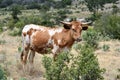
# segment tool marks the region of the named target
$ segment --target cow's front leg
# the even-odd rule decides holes
[[[30,75],[33,71],[33,67],[34,69],[33,63],[35,55],[35,51],[31,50],[28,58],[29,58],[29,69],[28,67],[29,71]]]
[[[33,64],[35,53],[35,51],[31,50],[30,54],[29,55],[29,63],[32,64]]]
[[[21,60],[24,65],[25,65],[27,61],[27,57],[29,52],[29,46],[26,46],[22,52],[21,55]]]
[[[55,45],[54,45],[53,49],[52,50],[54,60],[56,60],[57,54],[58,56],[59,46]]]

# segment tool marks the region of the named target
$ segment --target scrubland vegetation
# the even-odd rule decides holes
[[[71,0],[22,0],[24,1],[16,0],[1,0],[0,3],[0,80],[119,80],[120,78],[120,65],[119,67],[120,59],[120,11],[118,6],[117,8],[117,4],[120,4],[117,0],[108,0],[106,1],[102,0],[98,0],[96,3],[96,0],[90,1],[92,0],[85,0],[76,2]],[[62,26],[59,21],[65,20],[67,18],[71,18],[69,19],[74,20],[77,18],[85,18],[88,20],[92,21],[93,23],[89,28],[87,31],[83,31],[82,34],[82,39],[84,40],[79,43],[75,43],[69,53],[61,52],[56,61],[53,61],[50,54],[42,56],[42,57],[38,55],[36,56],[35,61],[33,72],[24,73],[22,69],[22,66],[19,60],[19,56],[21,51],[21,36],[20,38],[22,28],[27,24],[35,24],[47,26],[51,27],[58,26]],[[112,2],[110,10],[105,8],[104,5]]]

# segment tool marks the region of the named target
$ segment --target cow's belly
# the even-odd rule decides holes
[[[48,53],[48,49],[52,49],[53,48],[52,44],[48,43],[48,41],[42,40],[44,41],[40,40],[36,42],[34,42],[31,44],[31,48],[35,51],[42,54],[47,53]]]
[[[45,46],[47,47],[44,47],[40,48],[38,47],[30,48],[36,52],[40,53],[41,54],[45,54],[51,52],[52,47],[49,47]]]
[[[37,31],[32,35],[31,40],[31,44],[30,45],[33,50],[39,53],[47,53],[48,52],[48,48],[52,48],[52,46],[51,39],[49,38],[51,38],[47,31]]]

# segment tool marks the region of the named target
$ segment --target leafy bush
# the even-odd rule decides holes
[[[74,55],[67,53],[63,52],[59,54],[56,61],[54,61],[49,57],[44,56],[43,59],[43,64],[46,70],[46,72],[45,76],[47,80],[103,80],[103,78],[101,74],[103,73],[103,69],[100,69],[97,58],[96,57],[95,55],[94,57],[93,50],[90,46],[89,47],[86,43],[84,46],[78,45],[80,47],[77,47],[77,49],[78,53],[79,53],[77,57],[74,57]]]
[[[65,66],[66,67],[68,66],[65,64],[67,57],[67,53],[61,53],[58,57],[55,63],[51,58],[45,56],[43,59],[43,63],[46,70],[46,75],[45,76],[47,80],[64,80],[62,79],[67,80],[65,79],[64,79],[62,74],[64,73]]]
[[[100,19],[95,22],[95,26],[94,24],[96,30],[100,32],[105,36],[109,36],[111,38],[116,39],[120,39],[120,35],[119,37],[120,33],[120,16],[114,15],[110,15],[106,14],[108,15],[103,15]]]
[[[78,57],[78,61],[77,59],[78,63],[77,64],[79,65],[78,68],[77,72],[78,70],[81,74],[79,75],[81,75],[81,79],[84,80],[102,80],[103,78],[101,75],[102,72],[103,74],[104,70],[105,69],[100,69],[98,61],[96,57],[97,56],[94,56],[93,50],[94,50],[89,44],[85,43],[85,45],[81,46],[81,50],[79,56]]]
[[[40,4],[34,2],[31,4],[27,5],[27,9],[40,9],[41,5],[40,7]]]
[[[55,23],[51,23],[53,22],[49,20],[52,19],[50,17],[46,15],[47,16],[43,15],[45,16],[32,16],[24,17],[18,18],[20,19],[16,22],[15,23],[13,19],[11,19],[8,23],[9,28],[13,30],[10,34],[14,36],[21,35],[22,28],[27,24],[35,24],[40,25],[51,26]]]
[[[104,51],[108,51],[110,47],[109,46],[104,44],[103,47],[103,49]]]
[[[14,21],[15,22],[17,22],[19,20],[18,15],[21,14],[20,8],[21,7],[17,5],[13,5],[11,9],[12,10],[12,14],[11,14]]]
[[[9,34],[9,35],[14,36],[21,35],[21,33],[22,29],[21,31],[22,27],[21,29],[18,28],[14,28]]]
[[[95,13],[97,14],[92,14],[88,19],[92,20],[93,21],[98,20],[101,16],[101,14],[99,13]]]
[[[22,77],[18,80],[28,80],[26,78]]]
[[[115,14],[119,12],[119,7],[118,9],[117,5],[114,5],[112,6],[113,10],[112,8],[112,13]]]
[[[87,42],[87,45],[88,43],[91,47],[96,48],[98,47],[99,34],[100,33],[96,32],[94,29],[90,29],[88,30],[84,33],[83,34],[82,36],[83,40]]]
[[[7,80],[6,74],[4,70],[3,70],[1,66],[0,67],[0,80]]]
[[[4,40],[0,40],[0,45],[5,44],[7,42]]]

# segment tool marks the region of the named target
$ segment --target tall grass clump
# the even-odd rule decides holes
[[[43,59],[43,64],[44,66],[46,71],[45,76],[47,80],[103,80],[102,72],[103,74],[104,70],[102,69],[100,69],[98,61],[96,57],[93,52],[94,49],[90,46],[86,44],[82,46],[81,45],[77,45],[80,47],[77,47],[78,55],[76,57],[72,54],[63,52],[59,54],[56,60],[57,61],[53,61],[53,59],[49,57],[44,56]]]
[[[96,27],[94,28],[105,36],[108,36],[113,39],[120,39],[120,35],[119,37],[120,33],[120,16],[119,16],[115,14],[113,15],[109,14],[105,15],[107,14],[103,15],[100,19],[96,21],[94,26]]]

